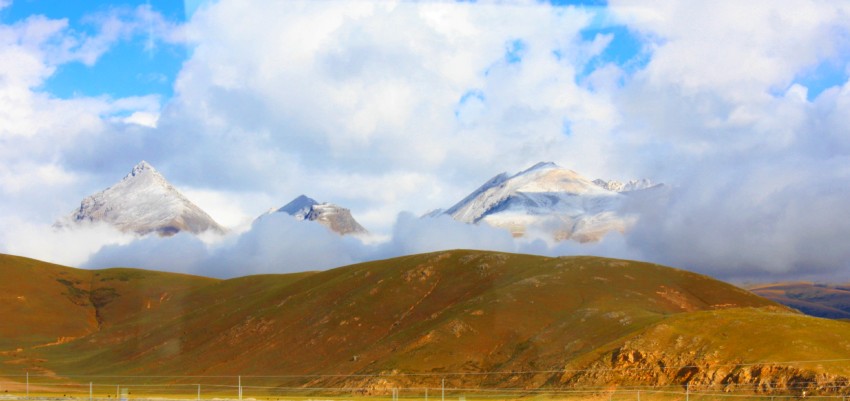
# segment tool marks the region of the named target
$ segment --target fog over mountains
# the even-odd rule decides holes
[[[758,2],[612,1],[589,5],[560,2],[364,2],[222,0],[210,2],[190,16],[179,1],[104,7],[92,2],[74,2],[62,9],[25,1],[0,1],[2,31],[0,85],[0,252],[77,266],[125,265],[187,271],[209,266],[224,275],[237,267],[256,272],[332,267],[351,261],[461,247],[551,255],[584,254],[643,260],[739,280],[850,281],[850,50],[850,3],[838,1]],[[80,201],[113,185],[143,158],[159,169],[184,197],[230,231],[222,236],[187,223],[184,205],[142,227],[128,228],[139,214],[107,208],[95,195],[83,206]],[[352,218],[371,233],[365,238],[338,234],[311,220],[300,221],[282,212],[255,219],[301,194],[350,210]],[[573,196],[529,187],[532,173],[509,179],[540,161],[553,161],[616,195],[591,192]],[[449,209],[502,170],[509,173],[458,209],[471,224],[439,211],[426,220],[418,217],[433,208]],[[53,223],[74,211],[78,229],[53,230]],[[665,184],[650,191],[644,177]],[[118,58],[130,69],[114,70]]]
[[[81,265],[94,268],[119,265],[154,268],[224,277],[247,274],[322,269],[344,264],[415,253],[458,248],[502,250],[552,255],[595,252],[635,258],[639,255],[620,250],[612,252],[599,250],[621,246],[618,239],[602,241],[609,234],[623,235],[639,218],[640,212],[633,207],[635,199],[661,200],[664,186],[651,186],[638,190],[617,192],[552,163],[540,163],[513,175],[499,174],[446,211],[439,210],[418,218],[409,213],[401,213],[390,235],[370,233],[346,207],[300,195],[280,208],[273,208],[257,217],[246,231],[228,233],[207,214],[180,193],[148,163],[142,161],[121,181],[107,189],[84,199],[79,210],[57,222],[55,228],[85,238],[93,227],[110,227],[124,233],[124,242],[103,245]]]
[[[446,211],[439,209],[426,215],[431,218],[446,215],[459,222],[470,224],[484,224],[509,231],[514,237],[539,236],[557,241],[570,240],[581,242],[599,242],[609,231],[624,232],[639,218],[637,213],[626,209],[631,194],[640,191],[658,191],[663,185],[652,185],[648,179],[631,181],[625,184],[598,179],[592,182],[575,172],[549,162],[541,162],[512,176],[502,172]],[[93,223],[108,223],[121,231],[143,235],[155,233],[161,236],[170,236],[180,232],[199,234],[209,231],[223,235],[226,230],[176,189],[149,163],[141,161],[118,183],[83,200],[79,209],[55,223],[56,228],[67,229]],[[282,207],[273,209],[257,218],[261,219],[273,213],[283,213],[301,221],[316,222],[340,235],[369,235],[368,231],[353,217],[349,209],[327,202],[321,203],[305,195],[300,195]]]
[[[818,279],[817,273],[803,276],[786,256],[795,248],[771,248],[745,243],[731,245],[707,232],[681,232],[689,221],[703,221],[700,226],[713,230],[729,212],[718,209],[707,215],[682,214],[682,192],[670,185],[654,184],[646,179],[623,182],[589,179],[553,163],[539,163],[516,174],[500,173],[447,209],[438,209],[419,218],[408,212],[399,213],[390,232],[371,232],[358,222],[357,212],[333,203],[321,203],[302,194],[282,207],[260,214],[248,228],[224,234],[224,229],[172,185],[148,163],[141,162],[120,182],[83,200],[79,209],[58,221],[51,241],[73,244],[79,256],[75,264],[86,267],[134,266],[225,277],[238,275],[323,269],[346,264],[416,253],[462,248],[525,253],[551,256],[585,254],[667,263],[730,280],[759,281],[769,273],[771,279]],[[734,251],[735,258],[751,261],[745,265],[725,263]],[[829,259],[838,249],[826,248],[817,257]],[[740,229],[745,233],[760,226],[743,224]],[[763,263],[766,257],[781,263]]]

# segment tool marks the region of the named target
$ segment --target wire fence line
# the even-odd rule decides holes
[[[246,378],[340,378],[386,376],[433,376],[440,377],[463,376],[498,375],[515,374],[513,375],[531,374],[582,373],[589,372],[612,371],[631,371],[654,370],[655,366],[633,366],[629,367],[620,367],[585,369],[560,369],[526,370],[479,371],[467,372],[400,372],[388,374],[301,374],[266,375],[120,375],[62,375],[68,378],[82,377],[89,378],[235,378],[239,377]],[[789,366],[805,364],[811,364],[850,363],[850,358],[831,359],[749,362],[712,364],[712,367],[742,367],[765,366]],[[28,373],[20,373],[16,374],[3,374],[4,377],[54,377],[55,375]],[[699,368],[699,365],[687,364],[665,366],[664,369],[676,369]]]
[[[788,378],[784,380],[759,380],[741,383],[720,383],[710,384],[685,382],[665,385],[616,385],[542,384],[538,388],[509,387],[488,383],[486,377],[508,377],[614,371],[646,370],[658,367],[633,366],[616,368],[454,372],[401,372],[395,371],[367,374],[195,375],[99,375],[24,373],[0,373],[0,400],[87,400],[91,401],[164,400],[203,400],[284,399],[341,401],[356,398],[386,400],[458,401],[499,399],[506,400],[535,398],[621,400],[672,400],[697,401],[723,399],[779,400],[796,398],[850,401],[850,379],[843,377],[817,381],[814,376]],[[838,364],[842,367],[850,366],[850,358],[832,359],[719,364],[711,367],[731,367],[735,369],[758,366],[788,367],[805,364]],[[665,370],[701,368],[695,365],[665,366]]]
[[[669,400],[700,401],[724,399],[735,400],[780,400],[803,399],[840,401],[849,401],[850,386],[845,386],[826,393],[811,392],[808,388],[789,389],[772,393],[760,392],[750,386],[693,389],[679,385],[653,386],[579,386],[567,388],[511,388],[447,387],[388,387],[384,388],[364,387],[331,387],[251,385],[243,385],[241,378],[238,384],[134,383],[129,384],[113,383],[61,383],[0,381],[0,400],[29,401],[108,401],[225,400],[301,400],[317,401],[388,400],[454,401],[538,399],[547,400],[553,399],[574,400],[583,399],[606,400],[633,400],[642,401]]]

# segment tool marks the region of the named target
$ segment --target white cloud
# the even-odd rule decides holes
[[[128,124],[135,124],[151,128],[156,128],[159,117],[159,113],[144,112],[140,111],[136,111],[129,115],[128,117],[121,119],[121,122]]]
[[[0,64],[0,208],[47,223],[74,206],[80,198],[117,180],[132,164],[146,158],[222,223],[243,228],[258,214],[302,194],[350,208],[361,223],[387,240],[383,245],[354,243],[306,226],[267,223],[218,244],[198,244],[184,237],[105,248],[91,264],[120,261],[123,254],[142,256],[162,247],[165,256],[185,245],[192,256],[174,269],[196,269],[216,256],[234,266],[246,254],[246,272],[328,267],[332,264],[449,247],[472,247],[544,253],[590,253],[647,259],[718,274],[791,274],[847,272],[850,255],[842,242],[848,232],[850,133],[850,83],[826,90],[812,102],[799,77],[826,60],[848,68],[850,49],[850,10],[843,2],[659,2],[611,1],[611,10],[552,7],[541,3],[504,5],[441,3],[310,1],[256,5],[249,1],[222,0],[199,9],[186,27],[174,26],[147,8],[125,9],[90,17],[98,32],[91,36],[70,30],[66,21],[35,17],[0,28],[0,60],[17,60]],[[661,208],[648,207],[636,231],[589,246],[516,241],[485,227],[468,227],[441,220],[420,221],[398,212],[421,212],[449,206],[498,172],[522,170],[540,160],[551,160],[594,178],[652,178],[672,186],[670,201]],[[192,48],[175,84],[175,95],[161,111],[156,97],[57,99],[37,89],[64,62],[92,63],[124,36],[149,33],[156,43],[187,41]],[[649,63],[632,74],[615,64],[602,65],[576,83],[585,63],[616,42],[615,31],[582,42],[580,31],[598,22],[601,12],[606,22],[627,24],[649,51]]]
[[[0,222],[5,228],[0,235],[0,252],[36,258],[44,261],[75,266],[83,265],[87,261],[105,245],[126,245],[135,240],[134,236],[121,233],[112,227],[102,224],[96,224],[73,230],[67,230],[55,229],[49,225],[36,224],[13,217],[4,217]]]
[[[44,85],[60,67],[73,62],[94,63],[118,41],[141,30],[172,40],[174,27],[164,22],[161,16],[144,6],[134,9],[113,9],[109,13],[90,19],[97,31],[92,35],[74,30],[65,19],[56,20],[34,15],[10,24],[0,24],[0,76],[0,166],[0,208],[8,213],[0,217],[24,216],[35,224],[50,224],[58,215],[66,213],[89,191],[102,188],[106,181],[91,174],[96,168],[80,171],[72,162],[87,154],[97,146],[116,143],[116,137],[129,131],[126,125],[155,126],[161,100],[153,95],[112,99],[108,96],[60,99],[45,91]],[[111,147],[105,155],[119,155],[125,150]]]
[[[198,11],[185,31],[194,48],[176,83],[177,96],[159,120],[165,132],[188,137],[201,148],[183,163],[218,165],[202,185],[232,185],[212,180],[238,172],[243,178],[241,185],[279,197],[284,202],[301,193],[342,204],[364,216],[370,229],[387,233],[397,212],[410,210],[418,213],[457,202],[472,187],[502,170],[518,170],[542,160],[555,160],[569,166],[587,164],[599,169],[603,145],[578,146],[574,143],[600,143],[619,118],[607,97],[577,86],[574,79],[579,50],[578,32],[592,20],[593,13],[578,9],[559,9],[541,4],[507,5],[359,2],[292,2],[257,7],[246,2],[222,1]],[[455,114],[465,93],[478,90],[487,101],[476,106],[475,119]],[[520,39],[527,47],[522,63],[508,64],[505,58],[507,45]],[[572,121],[573,139],[569,141],[563,133],[566,119]],[[251,205],[254,210],[274,205]],[[558,59],[555,49],[568,56]],[[251,161],[236,155],[252,155]]]
[[[850,178],[844,165],[850,155],[846,146],[848,124],[824,124],[823,116],[832,114],[846,102],[847,92],[832,90],[812,104],[806,100],[807,88],[793,82],[800,73],[827,59],[850,60],[850,21],[845,3],[800,1],[790,3],[724,1],[701,4],[614,4],[614,14],[655,42],[651,59],[645,69],[636,73],[621,92],[614,92],[623,117],[620,135],[634,140],[641,154],[632,164],[665,181],[676,184],[669,203],[646,214],[635,230],[627,236],[629,244],[650,259],[728,277],[740,276],[783,277],[847,275],[850,270],[842,241],[850,230],[848,209],[841,205],[850,199]]]

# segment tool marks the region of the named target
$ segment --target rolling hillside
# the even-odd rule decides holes
[[[450,385],[531,388],[593,383],[679,383],[699,377],[706,386],[722,382],[725,376],[678,375],[665,371],[653,376],[608,375],[620,355],[632,354],[625,361],[653,361],[655,367],[689,362],[716,371],[715,365],[734,365],[832,358],[850,353],[850,324],[806,317],[766,299],[702,275],[646,263],[590,257],[546,257],[460,250],[409,256],[354,265],[321,272],[280,275],[251,276],[222,281],[196,277],[127,269],[81,271],[8,256],[3,259],[2,282],[19,281],[22,295],[43,300],[28,311],[41,319],[3,309],[3,320],[25,323],[16,333],[2,333],[5,349],[21,349],[4,355],[0,375],[20,373],[24,369],[67,375],[156,375],[160,376],[275,375],[277,386],[325,386],[361,388],[368,392],[400,386],[435,385],[444,376]],[[849,373],[846,366],[802,366],[800,371],[821,375],[826,381]],[[51,302],[74,305],[73,314],[53,315]],[[61,275],[90,297],[74,304],[76,290],[56,280]],[[461,375],[457,372],[501,372],[487,375]],[[551,373],[563,369],[579,369],[579,373]],[[39,333],[40,341],[31,340],[26,332]],[[64,337],[61,344],[40,346]],[[793,348],[776,346],[789,340]]]

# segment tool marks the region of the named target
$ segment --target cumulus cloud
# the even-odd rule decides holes
[[[125,234],[106,224],[89,224],[74,230],[67,230],[57,229],[48,225],[37,224],[15,217],[8,217],[0,220],[4,228],[0,235],[0,252],[38,258],[45,261],[75,266],[81,266],[105,246],[114,245],[118,246],[131,244],[137,238],[132,235]]]
[[[168,23],[148,6],[141,6],[134,9],[113,8],[108,12],[88,17],[87,22],[92,32],[74,29],[66,19],[51,19],[37,14],[8,24],[0,22],[0,64],[0,187],[0,209],[4,210],[3,218],[21,217],[32,223],[47,226],[60,215],[68,212],[81,197],[113,182],[114,178],[100,176],[106,166],[93,159],[90,169],[82,168],[76,162],[98,144],[119,144],[104,152],[114,155],[134,146],[140,129],[155,125],[162,101],[152,94],[117,98],[107,96],[60,98],[44,90],[45,83],[63,66],[73,63],[94,64],[112,47],[131,36],[141,34],[152,35],[154,42],[179,40],[179,27]]]
[[[447,216],[420,218],[408,213],[400,213],[396,218],[391,237],[383,241],[371,241],[349,236],[340,236],[317,223],[301,221],[282,213],[273,213],[256,220],[249,230],[215,243],[206,243],[188,233],[166,238],[149,236],[137,241],[106,245],[87,260],[83,267],[94,268],[126,266],[227,278],[252,274],[285,273],[327,269],[360,262],[414,254],[456,249],[469,249],[536,254],[553,256],[578,254],[640,259],[640,253],[629,246],[623,236],[613,232],[600,242],[588,245],[571,242],[554,243],[538,238],[513,238],[510,232],[485,225],[471,225],[455,221]]]
[[[220,2],[199,11],[185,30],[194,50],[176,82],[177,96],[159,120],[165,130],[185,132],[187,142],[203,143],[182,159],[183,167],[203,163],[211,174],[197,177],[207,185],[233,185],[280,194],[282,202],[302,192],[350,206],[372,228],[388,233],[396,213],[407,210],[419,213],[462,197],[468,188],[494,174],[491,163],[498,159],[505,169],[519,169],[538,161],[576,156],[591,161],[590,151],[571,147],[562,139],[565,118],[574,118],[574,136],[589,136],[607,126],[615,114],[606,101],[574,83],[574,65],[585,45],[577,36],[593,17],[593,11],[536,4],[510,5],[484,5],[437,3],[329,2],[299,2],[258,7],[244,2]],[[469,93],[478,93],[478,105],[467,102]],[[228,159],[230,163],[210,163],[210,159]],[[509,57],[515,44],[523,50]],[[341,185],[352,181],[363,185]]]
[[[26,220],[48,224],[84,196],[108,186],[140,159],[148,160],[219,219],[241,229],[229,239],[213,245],[182,236],[106,246],[86,265],[130,264],[158,269],[145,254],[184,256],[167,268],[221,275],[322,268],[378,257],[462,247],[548,254],[593,254],[650,260],[726,277],[848,276],[850,252],[844,243],[850,230],[850,134],[846,117],[850,112],[850,9],[845,3],[796,0],[790,3],[721,1],[712,3],[612,1],[603,8],[557,7],[540,3],[491,4],[408,2],[292,2],[257,5],[249,1],[222,0],[200,8],[185,26],[173,25],[148,8],[126,9],[90,17],[98,35],[72,31],[66,21],[35,17],[0,27],[0,61],[0,84],[0,206]],[[592,245],[514,239],[502,231],[439,219],[417,219],[410,216],[453,204],[496,173],[517,171],[548,159],[593,178],[648,178],[668,184],[669,197],[662,203],[638,202],[630,206],[642,215],[634,229]],[[120,39],[143,31],[152,26],[156,42],[184,42],[192,49],[174,85],[175,96],[162,106],[156,97],[58,99],[37,89],[64,62],[94,63]],[[247,222],[269,208],[282,205],[301,193],[348,207],[359,221],[387,241],[367,244],[283,219],[262,220],[247,231]],[[640,59],[619,63],[600,56],[616,50],[619,35],[629,34],[640,42]],[[821,92],[803,79],[826,62],[845,78]],[[599,24],[620,28],[587,37]],[[38,250],[18,243],[10,249]]]
[[[806,88],[795,82],[800,73],[827,59],[839,59],[845,67],[850,59],[848,7],[842,4],[801,1],[793,3],[754,2],[744,7],[731,1],[689,6],[671,3],[662,7],[639,5],[633,1],[614,9],[631,27],[656,40],[651,61],[616,95],[623,115],[622,134],[640,140],[642,157],[635,160],[647,174],[675,184],[668,202],[647,213],[628,237],[629,244],[650,259],[726,277],[847,277],[850,267],[843,239],[850,230],[847,202],[850,197],[850,178],[847,173],[847,124],[840,128],[830,121],[836,110],[847,106],[848,84],[842,83],[809,101]]]

